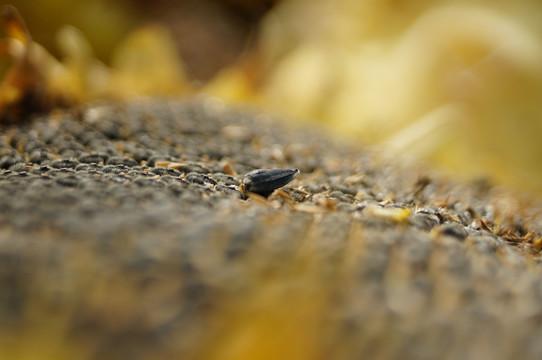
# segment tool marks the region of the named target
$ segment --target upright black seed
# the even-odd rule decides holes
[[[258,194],[267,197],[275,190],[291,182],[299,173],[299,169],[271,169],[267,170],[263,169],[259,169],[251,172],[245,175],[243,182],[240,188],[243,193],[250,192]]]

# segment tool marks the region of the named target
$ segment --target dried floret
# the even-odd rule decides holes
[[[34,42],[21,16],[13,6],[8,5],[3,8],[4,25],[8,37],[0,41],[0,55],[8,55],[12,60],[12,64],[0,84],[0,123],[11,123],[20,121],[30,114],[36,112],[44,111],[56,105],[65,103],[66,99],[56,93],[48,86],[47,81],[51,73],[58,71],[61,66],[44,48]]]

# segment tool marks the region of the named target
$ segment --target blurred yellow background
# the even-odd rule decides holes
[[[452,171],[471,176],[488,176],[496,183],[504,183],[520,189],[542,192],[542,57],[542,2],[534,0],[469,1],[315,0],[251,1],[247,0],[121,1],[77,1],[59,0],[41,3],[28,0],[19,0],[13,4],[20,10],[36,43],[43,45],[60,63],[63,76],[52,70],[49,75],[51,86],[56,89],[71,89],[69,93],[83,100],[106,96],[123,97],[139,94],[174,94],[203,92],[221,97],[227,102],[253,103],[299,118],[321,122],[340,132],[359,137],[364,142],[382,144],[389,149],[430,161]],[[62,29],[66,23],[75,27]]]
[[[277,106],[282,106],[296,116],[315,118],[373,142],[383,143],[389,148],[441,164],[452,170],[477,176],[489,174],[501,181],[521,187],[542,190],[542,109],[540,102],[542,94],[542,3],[535,1],[442,1],[438,2],[406,1],[296,0],[285,2],[263,21],[262,52],[269,65],[267,77],[262,92],[267,100]]]

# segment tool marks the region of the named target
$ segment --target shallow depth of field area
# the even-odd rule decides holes
[[[64,67],[50,77],[51,86],[73,98],[86,99],[114,96],[123,98],[140,94],[208,93],[228,102],[255,104],[300,119],[324,123],[334,131],[358,137],[360,141],[379,144],[390,150],[430,161],[454,172],[513,186],[518,189],[542,191],[541,145],[542,115],[539,104],[542,88],[542,26],[537,16],[542,5],[533,0],[485,2],[481,1],[443,1],[436,4],[413,0],[400,2],[388,1],[310,0],[256,1],[158,1],[151,4],[140,1],[101,2],[81,1],[76,3],[61,1],[36,5],[33,1],[19,0],[17,4],[36,42],[44,46]]]

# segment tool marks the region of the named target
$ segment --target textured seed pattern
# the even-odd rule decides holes
[[[542,231],[542,218],[537,208],[480,183],[462,184],[404,162],[396,161],[354,144],[339,144],[315,130],[281,125],[280,120],[247,111],[220,109],[207,100],[178,101],[153,99],[118,105],[104,103],[42,117],[21,125],[1,129],[0,136],[0,358],[111,359],[363,359],[539,359],[542,352],[542,277],[537,238]],[[242,187],[261,193],[261,175],[273,185],[263,182],[264,193],[285,185],[267,197],[243,197]],[[260,173],[258,169],[300,169]]]

